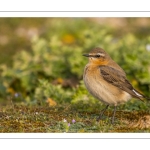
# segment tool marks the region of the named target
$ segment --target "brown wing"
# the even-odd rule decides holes
[[[104,79],[105,80],[115,86],[128,93],[134,97],[135,97],[142,100],[143,99],[140,99],[145,97],[140,93],[135,90],[130,83],[126,78],[125,74],[111,67],[105,66],[100,66],[100,72],[102,76]]]

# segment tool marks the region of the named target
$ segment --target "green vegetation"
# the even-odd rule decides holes
[[[121,18],[124,22],[125,26],[115,27],[108,23],[99,24],[96,18],[91,19],[77,18],[59,18],[55,19],[43,18],[0,18],[0,29],[1,33],[0,38],[1,59],[0,60],[0,90],[1,114],[0,132],[149,132],[149,115],[150,102],[143,102],[133,99],[125,104],[118,107],[116,124],[114,126],[110,125],[107,116],[103,121],[97,122],[95,121],[104,105],[92,97],[87,91],[83,83],[82,78],[84,67],[88,61],[82,54],[88,52],[95,47],[100,47],[106,50],[110,55],[126,72],[128,78],[134,87],[142,93],[150,97],[150,45],[149,26],[144,26],[135,24],[142,18]],[[110,117],[112,112],[111,108],[105,113]],[[70,122],[75,118],[75,123]],[[67,123],[62,120],[66,119]],[[150,22],[148,18],[146,22]]]
[[[89,107],[91,106],[86,104],[74,105],[58,105],[57,107],[39,106],[35,105],[33,106],[29,106],[18,104],[20,105],[10,105],[6,107],[2,107],[0,114],[0,132],[28,132],[26,133],[35,132],[44,132],[65,133],[63,132],[70,133],[82,133],[89,132],[87,133],[108,132],[112,133],[115,132],[146,132],[144,133],[150,132],[150,119],[149,112],[140,110],[141,111],[133,111],[117,110],[115,124],[113,125],[110,124],[110,121],[112,113],[110,110],[107,111],[103,121],[97,122],[96,119],[99,113],[99,105],[93,105],[93,107]]]

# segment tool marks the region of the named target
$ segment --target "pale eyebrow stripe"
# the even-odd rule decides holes
[[[106,55],[102,53],[91,53],[90,56],[92,57],[96,57],[94,56],[99,55],[103,57]]]
[[[101,56],[105,56],[105,54],[101,53],[97,53]]]

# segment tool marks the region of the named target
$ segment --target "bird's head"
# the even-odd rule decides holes
[[[101,48],[96,48],[92,49],[88,54],[84,54],[82,55],[89,58],[89,62],[97,65],[107,65],[108,61],[110,60],[110,56]]]

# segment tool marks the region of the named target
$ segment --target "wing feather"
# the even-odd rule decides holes
[[[115,69],[111,67],[105,66],[100,66],[100,72],[105,81],[106,81],[111,84],[115,86],[128,93],[134,97],[143,100],[141,99],[145,97],[141,94],[142,93],[137,92],[126,78],[125,74],[116,69]]]

